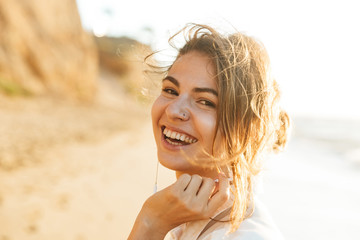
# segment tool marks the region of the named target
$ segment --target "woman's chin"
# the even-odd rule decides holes
[[[189,166],[185,166],[190,164],[184,161],[184,160],[172,158],[171,159],[162,157],[159,156],[158,158],[161,165],[171,170],[178,171],[183,171],[189,168]]]
[[[160,156],[159,154],[158,158],[161,165],[171,170],[178,172],[192,174],[197,174],[203,176],[213,175],[212,173],[213,171],[217,172],[216,171],[215,169],[210,169],[206,168],[206,169],[200,167],[192,164],[184,158],[178,157]]]

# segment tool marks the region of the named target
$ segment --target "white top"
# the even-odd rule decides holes
[[[230,228],[230,222],[217,222],[199,237],[200,234],[206,226],[211,220],[202,220],[185,223],[173,229],[166,235],[165,240],[240,240],[285,240],[274,223],[264,205],[260,201],[255,198],[255,208],[252,216],[246,219],[241,223],[239,228],[235,232],[227,234]],[[218,212],[215,216],[229,207],[229,203],[226,203]]]

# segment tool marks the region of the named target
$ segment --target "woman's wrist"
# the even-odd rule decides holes
[[[145,210],[143,209],[142,209],[136,219],[135,223],[131,232],[128,238],[128,240],[141,240],[145,239],[152,240],[163,240],[168,232],[172,229],[160,223],[156,217],[151,217],[151,215],[147,214]]]

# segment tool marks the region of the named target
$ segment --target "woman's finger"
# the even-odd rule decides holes
[[[189,174],[182,174],[177,180],[174,185],[174,187],[181,190],[181,191],[185,191],[189,184],[192,178]]]
[[[208,211],[211,215],[213,213],[226,202],[229,198],[229,191],[230,185],[228,180],[226,176],[222,174],[219,174],[219,187],[218,192],[215,193],[210,199],[208,205]]]
[[[201,202],[201,200],[203,200],[207,203],[209,199],[215,188],[215,183],[213,179],[209,178],[203,178],[201,187],[200,188],[197,195]]]
[[[189,193],[193,196],[197,195],[198,192],[203,180],[202,177],[196,174],[191,176],[191,180],[185,191]]]

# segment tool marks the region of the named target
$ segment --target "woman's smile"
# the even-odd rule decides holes
[[[169,128],[169,127],[164,126],[160,129],[163,129],[163,137],[166,142],[172,145],[177,146],[183,146],[192,144],[197,142],[198,140],[194,137],[180,130],[174,129]]]
[[[218,101],[217,90],[214,67],[211,61],[206,55],[194,51],[179,57],[171,67],[167,75],[162,82],[162,91],[160,95],[153,104],[152,111],[153,130],[158,151],[158,158],[161,164],[168,168],[178,171],[192,173],[200,171],[200,166],[194,163],[199,160],[203,160],[213,154],[213,145],[216,134],[216,122],[217,112],[216,108]]]

